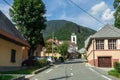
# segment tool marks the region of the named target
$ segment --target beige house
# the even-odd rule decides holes
[[[115,62],[120,61],[120,29],[117,28],[112,25],[107,25],[105,26],[94,34],[89,37],[85,42],[85,47],[87,50],[87,55],[88,63],[89,63],[94,66],[99,67],[113,67],[114,63]]]
[[[24,38],[18,31],[9,19],[0,11],[0,67],[19,67],[21,66],[21,62],[26,59],[27,59],[28,55],[27,53],[29,44],[26,42]]]

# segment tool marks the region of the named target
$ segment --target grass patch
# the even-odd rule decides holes
[[[25,69],[14,71],[10,71],[0,72],[2,74],[32,74],[34,71],[38,69],[39,68],[27,68],[29,69]],[[0,80],[1,80],[1,79],[0,78]]]
[[[115,70],[111,70],[107,73],[109,73],[109,75],[116,76],[114,77],[120,78],[120,73],[119,73]]]
[[[10,80],[14,78],[16,77],[14,76],[12,76],[8,75],[10,76],[6,75],[8,76],[0,75],[0,80]]]

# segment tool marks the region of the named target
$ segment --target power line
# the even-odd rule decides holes
[[[84,12],[97,21],[102,24],[105,25],[105,24],[92,15],[90,14],[85,10],[78,5],[73,1],[71,0],[67,0],[69,1],[77,7]],[[115,30],[110,27],[111,31],[112,29],[113,31],[118,33],[119,35],[120,33],[120,32],[119,32]]]
[[[100,23],[104,25],[104,23],[97,19],[97,18],[90,14],[85,10],[78,5],[73,1],[71,0],[67,0],[69,1],[81,10],[87,14],[94,19]]]
[[[10,3],[9,3],[5,0],[3,0],[5,3],[11,7],[12,7]]]

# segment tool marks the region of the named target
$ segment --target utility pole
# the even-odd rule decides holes
[[[96,63],[95,58],[95,39],[93,39],[93,58],[94,62],[93,60],[94,66],[96,66],[95,61]]]
[[[54,36],[54,32],[52,32],[52,57],[53,55],[53,48]]]

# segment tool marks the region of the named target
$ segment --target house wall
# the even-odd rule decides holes
[[[112,66],[113,68],[114,62],[119,61],[120,57],[120,39],[117,39],[117,44],[116,42],[117,46],[117,49],[115,50],[108,50],[108,40],[106,39],[104,39],[104,50],[96,50],[96,48],[95,44],[96,45],[94,40],[94,44],[93,43],[93,39],[88,49],[87,54],[88,58],[87,58],[89,63],[94,66],[98,66],[98,57],[107,57],[107,56],[111,57]],[[94,46],[94,51],[93,48],[93,44]]]
[[[22,65],[21,64],[23,57],[22,59],[23,54],[22,56],[23,50],[22,46],[20,46],[9,41],[7,41],[3,39],[0,38],[0,66],[7,66],[12,67],[10,66],[14,67],[18,67]],[[11,49],[17,50],[16,51],[16,62],[12,63],[11,60]]]
[[[62,56],[58,53],[53,53],[55,54],[49,53],[45,53],[45,56],[43,52],[41,52],[41,57],[48,56],[52,56],[57,57],[58,60],[60,56],[61,57]]]
[[[35,51],[34,56],[41,56],[42,47],[44,47],[42,45],[38,45]]]
[[[28,52],[29,48],[27,47],[22,47],[23,52],[22,57],[22,61],[26,60],[27,58],[28,60]]]

